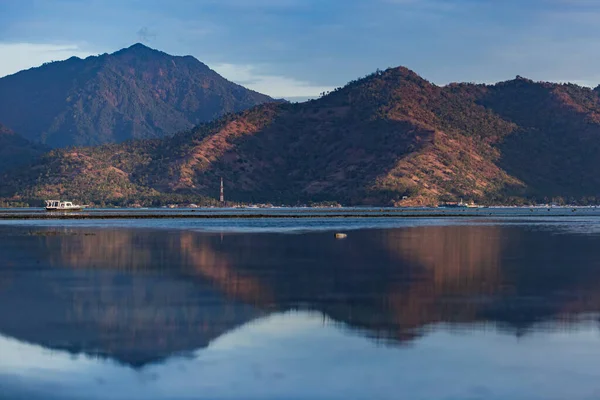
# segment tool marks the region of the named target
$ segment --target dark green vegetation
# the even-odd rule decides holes
[[[217,198],[220,176],[225,178],[227,198],[235,201],[284,203],[338,201],[344,204],[423,205],[461,199],[484,203],[564,202],[585,204],[600,203],[599,157],[600,153],[600,91],[578,86],[536,82],[521,78],[493,85],[453,84],[443,87],[434,85],[403,67],[377,72],[315,100],[299,104],[265,104],[238,114],[232,114],[163,140],[145,140],[95,147],[53,150],[31,169],[11,174],[2,187],[3,196],[22,201],[52,197],[67,197],[83,201],[108,202],[123,204],[156,202],[162,196],[179,196],[200,204],[196,195]]]
[[[133,138],[158,138],[191,128],[203,122],[212,120],[226,113],[240,111],[273,99],[228,81],[192,56],[176,57],[137,44],[114,53],[81,59],[73,57],[65,61],[50,63],[0,79],[0,121],[29,140],[55,147],[90,145],[118,142]]]
[[[0,173],[10,168],[22,168],[33,162],[35,160],[43,153],[48,150],[45,146],[33,144],[4,126],[0,123]]]

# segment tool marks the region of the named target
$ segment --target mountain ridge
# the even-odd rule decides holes
[[[117,142],[135,138],[158,138],[189,129],[200,123],[209,121],[229,112],[237,112],[274,99],[236,84],[227,80],[203,63],[191,56],[172,56],[138,43],[113,53],[82,58],[72,57],[66,60],[48,63],[0,79],[0,120],[29,140],[46,144],[52,147],[64,147],[72,145],[94,145]]]
[[[375,72],[317,99],[297,104],[265,104],[209,122],[162,140],[133,141],[119,145],[53,151],[31,170],[14,176],[4,194],[22,199],[37,199],[49,196],[77,197],[85,200],[129,204],[143,193],[145,198],[161,194],[217,197],[220,178],[225,178],[228,198],[235,201],[295,204],[307,202],[337,201],[346,204],[386,205],[430,205],[462,199],[487,204],[518,204],[532,202],[545,202],[593,204],[600,202],[600,175],[596,174],[600,152],[600,95],[597,91],[571,84],[536,82],[521,78],[492,85],[459,83],[438,87],[404,66]],[[82,187],[97,187],[98,179],[106,183],[107,191],[85,191]]]
[[[2,124],[0,122],[0,173],[7,170],[15,168],[21,168],[28,165],[33,162],[48,149],[44,146],[31,143]]]

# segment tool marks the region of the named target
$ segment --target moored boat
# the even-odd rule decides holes
[[[438,205],[439,208],[481,208],[481,206],[479,206],[473,203],[464,203],[462,199],[457,203],[443,203]]]
[[[45,207],[46,211],[79,211],[83,210],[86,206],[82,205],[76,205],[69,201],[51,200],[46,200],[46,205]]]
[[[438,206],[440,208],[467,208],[469,207],[465,204],[461,203],[443,203]]]

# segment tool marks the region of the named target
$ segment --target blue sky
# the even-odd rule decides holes
[[[537,80],[568,81],[594,86],[600,83],[600,1],[592,0],[248,0],[0,0],[0,76],[49,61],[114,51],[140,41],[152,47],[177,55],[191,54],[228,78],[252,88],[277,97],[309,97],[381,68],[403,65],[414,70],[427,79],[439,84],[457,81],[492,82],[509,79],[522,75]]]

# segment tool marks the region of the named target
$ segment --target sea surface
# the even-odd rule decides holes
[[[1,218],[9,214],[31,215],[36,210],[0,210],[0,399],[324,399],[525,400],[600,399],[600,209],[521,209],[479,209],[477,215],[454,215],[457,211],[414,210],[412,215],[387,216],[394,210],[242,210],[237,213],[255,213],[253,218],[235,215],[229,210],[195,210],[201,213],[222,213],[223,218],[128,218],[135,213],[189,213],[193,210],[118,210],[123,218],[49,220]],[[348,234],[344,240],[334,238],[339,231]],[[87,212],[112,213],[116,210],[96,210]],[[297,212],[310,217],[292,218]]]

